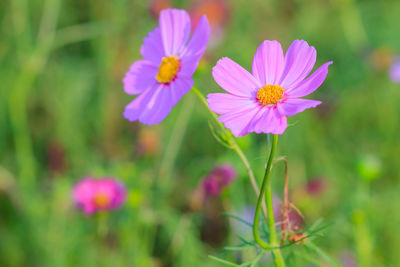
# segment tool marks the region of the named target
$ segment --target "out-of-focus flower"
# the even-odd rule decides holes
[[[305,188],[306,193],[312,196],[317,196],[323,193],[327,188],[327,184],[326,179],[325,179],[322,177],[317,177],[312,179],[306,183]]]
[[[356,267],[358,266],[356,260],[355,261],[355,256],[353,252],[344,250],[346,251],[341,251],[340,256],[342,262],[344,267]]]
[[[140,51],[144,59],[133,63],[123,79],[124,89],[127,94],[138,95],[131,103],[126,106],[124,113],[124,117],[130,121],[134,121],[138,120],[142,123],[150,125],[160,123],[169,113],[172,108],[193,86],[193,81],[192,77],[197,67],[199,60],[205,51],[209,36],[209,25],[206,17],[202,16],[190,40],[189,37],[191,30],[191,22],[188,14],[185,10],[167,9],[160,12],[159,22],[160,26],[156,28],[146,37]]]
[[[155,155],[159,151],[160,145],[160,138],[158,134],[153,130],[148,128],[144,128],[140,130],[136,147],[136,153],[140,155]]]
[[[173,7],[172,6],[172,4],[170,0],[151,0],[149,4],[149,9],[150,13],[153,17],[153,18],[157,19],[161,11],[165,9]]]
[[[396,83],[400,83],[400,57],[397,57],[395,61],[391,66],[389,70],[389,76],[392,82]]]
[[[230,218],[231,225],[233,230],[236,234],[241,236],[245,238],[248,237],[252,237],[252,228],[240,221],[236,219],[232,218]],[[254,221],[255,208],[252,206],[246,206],[240,210],[236,216],[247,222],[252,225]]]
[[[359,158],[357,166],[358,172],[360,176],[364,179],[368,181],[371,181],[379,177],[379,176],[381,172],[382,164],[379,158],[378,159],[375,155],[369,154],[368,155],[364,155]]]
[[[116,209],[120,207],[124,203],[126,196],[126,191],[124,185],[119,181],[113,178],[95,179],[91,177],[86,177],[80,181],[76,184],[73,190],[73,198],[76,206],[88,215],[101,211],[108,211]]]
[[[373,68],[374,69],[378,71],[386,70],[393,62],[394,57],[394,53],[391,48],[385,47],[381,47],[372,51],[370,55],[370,62]]]
[[[191,17],[193,22],[197,23],[200,19],[203,14],[206,15],[210,24],[211,31],[209,44],[211,48],[216,46],[223,40],[224,32],[224,28],[229,18],[229,9],[227,4],[225,0],[196,0],[193,4],[189,11]]]
[[[222,189],[227,186],[236,178],[237,174],[235,170],[232,166],[228,165],[222,165],[214,168],[210,174],[203,180],[203,185],[204,191],[206,195],[218,195],[220,194]]]
[[[54,174],[59,174],[64,172],[67,168],[67,162],[66,155],[64,147],[61,143],[55,141],[51,141],[48,145],[47,149],[48,163],[48,167],[51,173]]]
[[[307,78],[314,66],[316,59],[316,51],[314,47],[309,46],[307,42],[302,40],[295,40],[284,55],[280,43],[276,41],[264,41],[256,51],[253,61],[251,74],[229,58],[222,58],[213,69],[213,76],[216,82],[230,94],[220,93],[209,94],[207,100],[212,111],[222,115],[219,119],[237,137],[243,136],[251,132],[260,133],[283,134],[287,126],[287,117],[292,116],[309,108],[315,107],[322,103],[318,101],[300,98],[313,93],[324,81],[328,72],[328,67],[332,62],[325,63]]]

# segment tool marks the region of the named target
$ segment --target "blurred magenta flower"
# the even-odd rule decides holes
[[[159,22],[160,26],[156,28],[146,36],[140,51],[144,59],[133,63],[123,79],[124,89],[127,94],[135,95],[140,94],[131,103],[126,106],[124,113],[125,118],[131,121],[139,120],[142,123],[150,125],[160,123],[169,113],[172,107],[190,90],[193,85],[193,81],[192,77],[197,67],[199,60],[205,51],[209,36],[210,31],[208,22],[206,17],[202,16],[190,40],[189,37],[191,30],[191,22],[188,14],[185,10],[171,9],[167,9],[160,12]]]
[[[396,83],[400,83],[400,57],[397,57],[395,61],[391,66],[389,72],[389,76],[392,82]]]
[[[251,132],[260,133],[282,134],[287,126],[287,116],[291,116],[310,108],[315,107],[322,102],[301,98],[315,91],[324,81],[328,72],[328,67],[332,62],[325,63],[306,79],[313,68],[316,60],[316,51],[314,47],[310,47],[306,41],[300,40],[294,40],[284,56],[280,43],[276,41],[264,41],[258,48],[254,56],[252,67],[252,74],[230,59],[225,57],[218,61],[212,72],[215,80],[228,94],[222,93],[209,94],[207,100],[212,111],[222,115],[219,119],[237,137],[243,136]]]
[[[99,179],[94,179],[91,177],[86,177],[80,181],[76,184],[73,190],[73,198],[76,206],[88,215],[101,211],[108,211],[116,209],[120,207],[124,203],[126,196],[126,191],[124,185],[120,182],[115,179],[111,178]]]
[[[305,188],[306,193],[313,196],[317,196],[324,192],[327,188],[327,182],[325,178],[323,177],[317,177],[312,179],[306,183]]]
[[[222,165],[215,167],[212,171],[203,181],[203,188],[206,195],[218,195],[220,194],[222,189],[230,184],[237,176],[237,174],[233,166],[229,165]]]

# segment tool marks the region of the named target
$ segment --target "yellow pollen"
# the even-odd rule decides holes
[[[103,194],[98,194],[94,197],[94,201],[95,205],[99,208],[106,208],[110,203],[111,202],[109,197],[107,195]]]
[[[158,73],[156,76],[157,81],[161,83],[169,83],[176,77],[178,70],[179,72],[180,63],[178,57],[174,56],[170,56],[168,57],[163,57],[160,65],[158,69]]]
[[[273,104],[277,104],[278,102],[283,96],[284,89],[280,86],[278,85],[265,85],[257,91],[257,99],[261,104],[266,105]]]

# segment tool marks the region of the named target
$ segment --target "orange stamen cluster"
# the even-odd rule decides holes
[[[179,70],[180,64],[178,57],[174,56],[171,56],[167,57],[163,57],[160,65],[158,70],[158,74],[156,76],[156,80],[161,83],[169,83],[174,80]]]
[[[98,208],[105,208],[109,205],[111,201],[109,197],[107,195],[103,194],[97,194],[94,198],[94,200],[93,200],[95,204]]]
[[[257,99],[260,103],[264,105],[277,104],[279,100],[283,97],[284,90],[281,86],[277,85],[265,85],[257,91]]]

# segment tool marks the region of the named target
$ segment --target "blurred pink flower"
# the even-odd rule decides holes
[[[116,209],[120,207],[124,203],[126,196],[126,191],[124,185],[120,182],[113,178],[95,179],[91,177],[86,177],[78,182],[75,186],[73,190],[73,198],[76,206],[88,215],[91,215],[96,212],[103,211],[108,211]]]
[[[397,57],[395,61],[391,66],[389,72],[389,76],[392,82],[396,83],[400,83],[400,57]]]
[[[204,192],[208,195],[218,195],[220,194],[222,189],[227,186],[236,178],[237,174],[233,166],[229,165],[221,165],[216,167],[212,170],[212,171],[203,181],[203,186]]]
[[[318,178],[314,178],[307,182],[307,183],[305,186],[305,190],[308,194],[313,196],[317,196],[324,192],[327,188],[327,182],[325,178],[321,177],[316,177]]]
[[[218,93],[208,94],[209,109],[221,115],[219,119],[237,137],[243,136],[251,132],[260,133],[283,134],[287,126],[287,118],[310,108],[318,106],[322,102],[301,98],[314,92],[324,81],[328,72],[328,67],[332,62],[325,63],[309,76],[314,66],[316,59],[316,50],[305,41],[301,40],[294,40],[288,49],[285,55],[279,42],[275,41],[264,41],[258,48],[254,56],[251,74],[229,58],[223,58],[218,61],[212,72],[215,81],[228,93]]]

